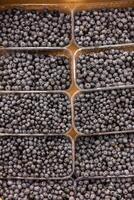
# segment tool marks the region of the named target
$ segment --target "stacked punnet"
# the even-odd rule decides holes
[[[75,44],[79,47],[83,47],[76,52],[75,57],[75,82],[80,91],[74,95],[73,102],[74,117],[73,115],[75,131],[80,135],[76,138],[75,147],[75,177],[77,178],[76,183],[76,200],[115,200],[119,199],[130,200],[134,199],[133,188],[134,190],[134,164],[134,132],[134,69],[134,48],[132,44],[134,41],[134,37],[133,8],[106,8],[107,6],[96,8],[96,4],[92,6],[96,9],[84,6],[74,10],[74,34]],[[126,44],[131,44],[131,46],[124,48]]]

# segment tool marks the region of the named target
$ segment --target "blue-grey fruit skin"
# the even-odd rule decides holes
[[[77,181],[76,194],[76,199],[79,200],[87,200],[91,199],[100,200],[106,199],[107,200],[112,200],[123,199],[132,200],[134,196],[133,192],[134,184],[133,179],[131,178],[113,178],[111,179],[107,178],[109,179],[104,179],[98,180],[100,179],[94,180],[90,180],[88,179]]]
[[[40,178],[61,178],[69,176],[72,172],[72,147],[71,142],[68,137],[62,136],[51,136],[45,137],[39,136],[41,137],[24,136],[20,137],[12,136],[7,136],[0,138],[0,160],[4,164],[0,166],[0,177],[20,177],[27,178],[25,177]],[[6,168],[4,167],[7,166]]]
[[[133,38],[134,32],[133,15],[134,9],[132,8],[114,8],[110,9],[101,9],[86,11],[87,10],[77,11],[76,12],[74,16],[74,31],[75,39],[76,43],[80,46],[86,47],[95,46],[108,45],[125,43],[129,43],[134,42],[134,36]]]
[[[26,93],[22,93],[20,94],[4,94],[0,96],[0,132],[4,133],[21,134],[25,133],[32,134],[36,133],[37,134],[65,134],[71,127],[71,107],[69,98],[66,94],[62,93],[29,93],[31,94]]]
[[[9,9],[1,11],[0,12],[0,44],[1,44],[5,47],[59,47],[63,47],[67,46],[70,42],[71,38],[71,13],[68,13],[63,11],[55,10],[57,9],[51,10],[45,9],[42,11],[33,10],[29,10],[13,8],[14,9]]]
[[[7,55],[0,56],[0,90],[16,90],[14,91],[22,90],[26,91],[33,90],[66,90],[70,87],[71,83],[71,68],[69,60],[69,58],[62,56],[45,55],[36,53],[32,54],[24,52],[14,52]]]
[[[127,133],[123,134],[119,133],[121,134],[106,135],[98,136],[87,137],[89,136],[80,136],[76,142],[76,156],[75,169],[75,173],[77,177],[89,177],[101,176],[105,177],[110,176],[124,176],[133,175],[134,173],[134,168],[133,164],[134,160],[134,138],[133,133]]]
[[[82,133],[90,135],[96,133],[104,132],[121,131],[130,130],[134,130],[134,121],[133,102],[134,90],[132,87],[131,89],[127,88],[128,89],[117,89],[111,90],[111,89],[103,91],[103,90],[91,92],[82,92],[77,94],[74,101],[74,105],[75,125],[78,131]]]
[[[134,84],[134,70],[133,72],[134,64],[134,51],[130,52],[122,50],[112,49],[111,50],[107,50],[96,53],[90,54],[86,53],[82,53],[78,58],[76,62],[76,81],[78,85],[81,89],[88,89],[97,88],[108,87],[117,86],[130,85]]]
[[[64,199],[73,200],[74,196],[74,192],[73,181],[70,179],[66,179],[68,180],[56,180],[46,181],[26,180],[0,180],[0,196],[6,200],[8,200],[12,199],[13,196],[14,200],[30,200],[34,199],[39,200],[62,200]]]

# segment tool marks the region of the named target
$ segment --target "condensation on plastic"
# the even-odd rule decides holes
[[[133,89],[134,91],[134,86],[132,85],[133,86],[129,85],[131,86],[126,85],[128,86],[120,86],[105,88],[100,88],[89,90],[82,90],[75,92],[75,93],[72,98],[72,116],[73,120],[72,123],[73,123],[72,125],[76,133],[79,135],[93,137],[91,136],[108,135],[122,133],[133,133],[134,131],[134,129],[132,130],[115,131],[107,132],[109,131],[96,133],[90,134],[91,133],[87,134],[83,133],[78,131],[76,126],[75,125],[75,103],[74,103],[77,96],[82,93],[90,93],[98,91],[104,91],[125,89]]]
[[[89,48],[81,48],[76,51],[74,55],[74,78],[75,84],[79,89],[81,91],[95,91],[100,90],[104,88],[121,88],[126,86],[125,84],[119,85],[117,83],[117,86],[113,86],[99,87],[87,89],[80,88],[80,87],[77,82],[77,61],[81,55],[87,55],[89,56],[94,54],[95,53],[103,52],[113,50],[111,49],[117,50],[121,50],[130,52],[134,51],[134,44],[132,45],[118,46],[110,47],[112,46],[106,47],[102,47],[93,49]],[[134,87],[134,84],[132,84],[130,85],[127,86]]]
[[[63,94],[68,97],[68,99],[70,103],[70,109],[71,121],[71,125],[73,122],[73,117],[72,115],[73,111],[73,107],[71,105],[71,95],[66,91],[62,91],[56,90],[58,91],[54,91],[50,90],[52,91],[0,91],[0,96],[4,95],[13,94],[19,94],[17,95],[22,94]],[[37,134],[32,133],[34,134],[18,134],[20,133],[16,134],[12,133],[12,134],[0,132],[0,136],[9,135],[19,135],[17,136],[22,135],[29,135],[33,136]],[[57,136],[60,135],[69,135],[70,131],[72,130],[72,126],[70,126],[69,130],[63,134],[57,134]],[[44,134],[45,137],[45,135],[52,136],[54,135],[52,134]],[[39,135],[41,135],[40,133]]]
[[[73,9],[73,24],[74,22],[73,27],[73,40],[75,44],[78,48],[88,48],[77,44],[77,42],[76,42],[74,33],[75,25],[74,17],[77,11],[78,12],[84,10],[84,11],[88,11],[102,9],[119,8],[127,8],[131,7],[134,8],[134,2],[130,0],[124,1],[120,1],[122,0],[116,1],[116,2],[112,0],[112,1],[108,2],[110,1],[100,2],[101,3],[97,2],[96,4],[96,2],[89,4],[88,3],[84,4],[84,3],[77,6]],[[107,48],[108,47],[119,47],[119,46],[121,47],[126,45],[130,45],[134,44],[134,43],[122,43],[118,44],[106,45],[93,46],[89,46],[87,47],[91,49],[94,49],[103,47]]]
[[[52,177],[46,178],[32,177],[28,177],[30,176],[24,177],[20,176],[19,178],[19,176],[15,177],[10,176],[9,178],[8,175],[5,179],[5,177],[0,177],[1,180],[8,180],[13,179],[17,180],[17,179],[21,180],[25,179],[26,180],[65,180],[71,178],[74,172],[74,164],[75,166],[74,162],[75,156],[74,152],[75,152],[74,142],[72,138],[68,135],[59,135],[55,134],[51,135],[45,135],[45,136],[42,134],[35,134],[31,136],[30,134],[24,134],[16,135],[18,134],[10,135],[12,134],[9,134],[5,135],[0,135],[0,137],[5,137],[9,136],[13,138],[16,137],[31,137],[35,138],[38,137],[42,138],[43,137],[47,139],[47,138],[52,137],[57,138],[55,137],[59,138],[57,137],[68,139],[70,140],[67,142],[70,142],[72,150],[72,156],[71,160],[72,162],[72,171],[69,176],[63,177]]]
[[[88,178],[89,180],[96,179],[101,179],[116,178],[134,178],[134,174],[129,174],[131,175],[121,175],[115,176],[117,175],[109,176],[110,175],[106,176],[91,176],[85,177],[81,176],[76,179],[77,180],[86,179]],[[92,138],[90,137],[95,137],[103,135],[109,135],[106,133],[107,134],[103,133],[105,134],[99,134],[93,135],[95,134],[91,135],[77,135],[76,139],[75,137],[74,150],[75,150],[74,155],[74,173],[75,175],[75,171],[76,157],[76,144],[79,138],[87,137]],[[134,131],[133,132],[129,131],[125,132],[122,132],[122,134],[126,134],[124,133],[128,134],[132,134]]]
[[[72,88],[73,82],[72,83],[73,77],[73,56],[70,50],[68,49],[59,49],[55,48],[51,49],[47,48],[49,49],[40,49],[36,48],[38,49],[30,48],[31,49],[23,48],[25,49],[21,48],[22,49],[15,48],[17,49],[11,48],[0,48],[0,56],[4,55],[8,55],[16,52],[18,53],[22,52],[32,54],[36,53],[37,54],[41,54],[47,56],[56,56],[65,57],[69,60],[70,74],[70,85],[68,89],[62,90],[57,90],[60,91],[68,91]],[[0,92],[3,91],[8,91],[6,90],[0,90]],[[49,90],[40,90],[43,91],[51,91]],[[54,91],[58,91],[56,90],[51,90]],[[20,91],[22,90],[17,90]],[[36,91],[38,90],[33,90]],[[11,91],[13,91],[12,89]]]
[[[40,47],[42,46],[38,47],[5,47],[9,49],[11,48],[14,49],[24,49],[22,50],[27,49],[25,50],[30,49],[55,49],[55,48],[59,49],[63,49],[69,47],[72,42],[73,28],[72,29],[73,19],[73,14],[70,8],[66,5],[60,5],[60,6],[57,4],[38,4],[32,3],[34,4],[14,4],[4,5],[0,5],[0,11],[4,11],[3,10],[15,8],[27,10],[36,10],[42,12],[43,12],[44,9],[47,9],[52,11],[53,10],[58,10],[65,13],[70,14],[71,18],[71,24],[70,39],[69,44],[65,46],[61,47],[57,46],[58,47],[46,47],[48,46],[44,47]],[[0,47],[0,48],[4,48],[1,44]]]

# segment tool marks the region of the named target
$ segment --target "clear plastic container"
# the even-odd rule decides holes
[[[18,151],[19,155],[14,154],[18,157],[19,161],[19,162],[15,162],[17,163],[12,166],[17,166],[19,165],[24,168],[26,167],[27,168],[27,175],[15,176],[14,175],[13,176],[14,172],[17,174],[21,174],[26,173],[22,170],[21,170],[18,172],[16,170],[12,169],[13,171],[11,172],[13,173],[9,173],[9,168],[5,169],[4,168],[5,172],[2,172],[0,169],[0,179],[5,179],[3,180],[9,179],[7,180],[13,179],[18,180],[16,179],[34,180],[64,180],[70,178],[74,172],[74,143],[71,137],[70,136],[60,135],[52,135],[46,136],[38,134],[37,134],[33,136],[29,135],[2,135],[0,136],[4,143],[4,140],[11,138],[12,143],[14,150],[12,148],[12,151]],[[29,141],[31,141],[31,139],[36,139],[37,143],[33,143],[37,145],[40,140],[44,138],[46,142],[46,145],[49,145],[50,141],[53,142],[54,140],[56,145],[56,141],[60,140],[64,139],[70,144],[71,148],[71,158],[69,154],[68,160],[69,159],[70,159],[71,169],[71,173],[65,176],[64,175],[60,176],[55,172],[55,175],[54,173],[55,169],[53,165],[51,167],[50,165],[52,172],[51,170],[51,174],[47,177],[45,173],[43,176],[44,171],[42,170],[44,170],[42,164],[44,163],[33,162],[33,165],[37,165],[40,171],[40,176],[34,175],[36,176],[32,176],[28,175],[29,172],[28,172],[31,167],[31,172],[32,170],[31,166],[32,164],[28,166],[25,162],[25,166],[23,161],[23,163],[20,162],[20,161],[24,159],[23,157],[20,160],[20,156],[23,156],[24,156],[23,151],[26,151],[27,148],[23,149],[21,153],[19,153],[19,148],[15,150],[16,143],[14,146],[13,140],[14,141],[18,142],[17,140],[18,138],[20,143],[21,138],[25,143],[27,138],[29,138],[28,142]],[[36,149],[38,155],[39,155],[39,150],[38,148],[38,152],[36,148],[32,150],[28,153],[32,153]],[[4,156],[4,153],[7,153],[9,152],[7,151],[4,152],[4,147],[2,153],[0,154]],[[55,157],[55,155],[51,156],[52,161]],[[29,159],[27,163],[32,162],[29,156]],[[44,150],[44,156],[47,156],[47,154]],[[59,170],[60,164],[60,160],[58,164],[59,165],[58,168]],[[36,175],[36,171],[34,170],[33,170],[33,174],[35,173]],[[62,151],[65,149],[60,149],[59,147],[60,151]],[[4,173],[8,174],[5,177]],[[70,151],[70,149],[69,149],[66,151]],[[51,148],[51,152],[52,154],[52,150]],[[38,160],[38,156],[36,157]],[[25,138],[25,140],[22,139]],[[53,140],[50,139],[54,138],[53,139]],[[54,147],[53,150],[55,150]],[[42,150],[41,153],[42,155]],[[7,162],[6,160],[5,162]],[[57,137],[57,140],[56,139]],[[45,147],[45,144],[44,145]],[[44,149],[45,151],[45,148]],[[45,166],[45,163],[44,164]]]
[[[62,122],[64,126],[66,126],[67,131],[63,132],[58,132],[56,131],[57,134],[68,134],[72,128],[72,112],[71,99],[70,94],[64,91],[26,91],[1,91],[0,94],[0,102],[2,103],[2,96],[5,95],[9,95],[18,97],[18,99],[22,99],[22,96],[25,95],[32,95],[35,99],[36,95],[43,95],[43,98],[45,98],[45,95],[49,95],[49,94],[53,96],[53,95],[60,94],[67,98],[68,103],[67,104],[67,109],[69,109],[68,112],[70,112],[70,120],[68,120],[68,126],[67,128],[65,121],[64,123],[64,119]],[[36,131],[32,131],[32,127],[30,124],[25,131],[23,130],[22,125],[20,124],[17,125],[21,128],[20,129],[18,133],[17,131],[18,136],[20,134],[29,134],[33,135],[37,133],[46,135],[47,134],[51,135],[52,134],[48,127],[46,130],[45,125],[42,124],[40,131],[39,130],[35,132]],[[13,131],[15,130],[10,131],[10,129],[6,126],[3,127],[1,124],[0,129],[0,135],[11,134],[15,134],[17,133]],[[20,111],[24,114],[21,110],[22,109],[18,106],[18,110],[20,108]],[[40,113],[39,117],[40,117],[44,116]],[[17,116],[15,112],[14,114],[15,118]],[[45,131],[41,131],[42,127],[44,130]],[[25,98],[25,102],[27,99],[29,98]],[[60,123],[59,124],[61,127],[63,129]],[[27,116],[28,113],[24,115]],[[62,100],[61,103],[62,104],[63,104]],[[61,105],[55,104],[59,106]],[[47,107],[44,109],[47,109],[48,105]],[[56,97],[59,98],[60,100],[60,97]],[[49,102],[46,103],[49,104]],[[31,110],[32,112],[34,111],[32,110]],[[6,113],[5,110],[4,113]],[[30,114],[31,116],[33,115],[31,114]],[[22,130],[24,131],[22,132],[21,132]],[[34,105],[33,108],[34,110]],[[53,131],[54,133],[54,128]],[[21,98],[20,96],[21,94]],[[0,105],[2,106],[2,104]],[[17,117],[16,119],[18,119]],[[38,103],[38,100],[37,101]],[[44,119],[45,121],[45,118]],[[33,127],[34,129],[34,126]]]
[[[3,11],[9,9],[14,9],[14,8],[26,10],[30,11],[34,10],[35,11],[42,12],[46,9],[51,11],[56,10],[63,12],[70,15],[71,19],[70,26],[72,23],[72,17],[73,19],[72,13],[70,9],[67,5],[60,5],[60,6],[57,4],[35,4],[37,3],[29,4],[19,4],[15,3],[17,4],[9,4],[1,5],[0,7],[0,11]],[[63,46],[57,45],[59,46],[48,46],[40,47],[42,46],[36,47],[27,47],[29,46],[22,47],[18,46],[20,47],[14,47],[12,46],[6,48],[8,48],[19,49],[17,48],[22,49],[32,49],[30,48],[39,49],[43,49],[47,48],[51,49],[55,48],[62,49],[69,46],[72,40],[72,27],[71,25],[70,35],[70,39],[69,44]],[[2,43],[1,46],[2,48]]]
[[[111,92],[116,91],[118,92],[124,90],[122,89],[126,90],[130,90],[132,94],[134,93],[134,87],[132,86],[117,86],[119,87],[103,88],[99,88],[90,90],[86,90],[82,91],[82,90],[75,93],[72,99],[73,113],[72,112],[73,120],[73,126],[74,130],[78,133],[76,134],[85,135],[90,135],[88,136],[97,135],[103,135],[112,134],[121,133],[130,132],[134,132],[133,128],[129,129],[127,128],[123,130],[119,129],[120,130],[116,130],[113,126],[111,129],[113,130],[107,130],[105,131],[101,130],[98,132],[99,131],[95,131],[92,133],[91,134],[89,129],[87,134],[87,131],[85,134],[85,130],[81,131],[78,130],[75,119],[76,115],[75,117],[75,103],[76,99],[80,94],[84,94],[87,95],[85,94],[91,95],[93,93],[97,93],[95,94],[99,93],[98,94],[102,92],[105,92],[111,95]],[[131,118],[131,122],[132,128],[134,124],[133,123],[132,116]],[[132,101],[133,100],[133,94],[131,98],[130,100]],[[109,128],[106,126],[105,124],[105,128]],[[130,108],[132,112],[131,105],[130,107]],[[80,115],[80,113],[77,114]],[[80,128],[83,129],[83,127]],[[118,125],[120,125],[119,123]],[[117,104],[118,106],[118,103]],[[90,120],[89,121],[90,123]]]
[[[106,48],[107,47],[95,48],[96,49],[84,48],[79,49],[75,52],[74,59],[74,77],[76,86],[80,89],[79,90],[85,91],[83,90],[92,91],[103,88],[114,88],[123,87],[127,85],[128,84],[120,83],[117,82],[116,84],[114,81],[113,87],[111,82],[110,86],[106,85],[106,82],[104,87],[99,87],[95,86],[93,89],[92,87],[88,89],[84,87],[85,88],[80,87],[80,86],[77,82],[78,79],[76,78],[78,77],[77,74],[77,61],[79,60],[80,56],[84,56],[85,55],[90,57],[91,54],[91,56],[95,54],[96,54],[96,55],[100,53],[101,52],[110,52],[112,50],[120,50],[124,52],[134,52],[134,45],[129,45],[125,46],[121,46],[113,47],[110,46]],[[133,72],[133,66],[131,66],[131,72]],[[134,84],[131,84],[129,85],[134,87]],[[102,63],[102,69],[103,67],[105,71],[105,69],[103,65]],[[80,80],[84,82],[84,77],[83,79]],[[131,77],[132,81],[134,78],[132,77]],[[86,76],[89,77],[89,75]],[[108,56],[108,53],[107,54]],[[107,59],[108,61],[108,58]],[[127,69],[127,66],[126,67]],[[92,83],[92,80],[91,81]],[[86,84],[86,81],[85,82]]]
[[[20,51],[20,49],[9,48],[11,49],[7,48],[0,48],[0,58],[1,60],[1,56],[11,56],[13,55],[15,59],[15,53],[23,53],[33,55],[37,54],[35,55],[51,56],[55,57],[57,56],[61,58],[67,58],[69,62],[70,72],[69,71],[70,81],[70,86],[67,88],[63,90],[67,91],[70,90],[72,88],[73,72],[73,57],[71,51],[67,49],[38,49],[38,47],[35,51],[34,47],[32,50],[32,48],[28,49],[23,49],[23,47]],[[43,90],[41,88],[41,92],[42,91],[50,91],[44,88]],[[33,90],[31,89],[27,90],[29,91]],[[21,91],[21,89],[19,90],[18,88],[18,91]],[[34,91],[37,91],[35,88]],[[3,79],[1,79],[0,84],[2,80]],[[24,88],[23,91],[25,91]],[[62,82],[62,77],[61,80]],[[45,85],[45,80],[44,83]],[[2,90],[4,91],[3,88]],[[62,88],[61,90],[63,91]],[[28,71],[30,71],[29,69]],[[56,91],[55,89],[54,91]],[[17,73],[16,74],[17,76]],[[12,90],[13,92],[13,89]]]

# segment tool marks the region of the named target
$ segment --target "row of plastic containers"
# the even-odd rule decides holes
[[[8,199],[13,197],[15,200],[20,199],[33,199],[31,198],[40,199],[54,199],[54,200],[58,199],[62,200],[63,199],[73,200],[90,199],[98,199],[96,200],[103,199],[121,199],[121,198],[125,199],[132,200],[134,196],[133,191],[134,186],[134,182],[133,178],[124,178],[100,179],[90,179],[86,178],[88,179],[78,179],[74,182],[73,179],[58,180],[45,181],[25,180],[0,180],[0,196],[5,199]]]
[[[88,5],[78,7],[73,10],[67,6],[49,5],[25,5],[1,6],[0,17],[1,22],[0,29],[0,42],[1,46],[8,47],[47,47],[51,48],[56,47],[62,48],[63,47],[69,46],[72,41],[79,47],[89,47],[121,44],[132,43],[134,42],[133,35],[133,2],[127,2],[121,3],[117,2],[111,2],[110,4],[90,5],[90,8],[88,10]]]
[[[22,92],[1,92],[0,97],[0,131],[1,135],[10,134],[32,134],[30,135],[39,134],[49,135],[54,134],[68,134],[73,127],[78,134],[91,135],[107,134],[125,132],[133,132],[134,128],[134,111],[133,113],[134,105],[134,87],[128,88],[108,89],[93,91],[78,92],[71,98],[67,92],[34,92],[30,93]]]
[[[117,134],[94,136],[78,136],[74,142],[70,136],[59,136],[55,135],[51,136],[36,135],[34,136],[28,135],[14,136],[8,135],[0,137],[0,178],[9,179],[13,178],[18,179],[28,179],[30,178],[38,180],[59,179],[63,179],[68,178],[72,176],[78,178],[82,177],[95,178],[124,177],[129,177],[134,175],[134,168],[133,164],[134,160],[134,140],[133,133],[121,133]]]
[[[4,90],[8,91],[12,90],[19,91],[41,91],[52,90],[56,91],[61,90],[71,90],[73,83],[79,90],[94,90],[100,88],[118,87],[122,87],[126,85],[130,86],[134,86],[134,77],[133,66],[134,48],[132,44],[131,46],[111,48],[97,48],[93,50],[89,49],[81,49],[77,50],[74,57],[69,50],[56,50],[58,49],[50,50],[16,50],[0,49],[0,66],[1,64],[0,73],[0,90]]]

